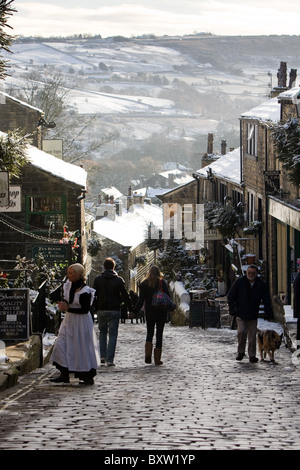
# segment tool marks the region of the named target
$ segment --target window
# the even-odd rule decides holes
[[[257,146],[258,128],[257,124],[252,124],[248,123],[247,126],[247,153],[250,155],[257,156]]]
[[[26,218],[27,230],[31,232],[47,232],[51,229],[51,232],[62,233],[64,223],[66,220],[66,201],[64,195],[57,195],[53,196],[43,195],[37,196],[26,196]]]
[[[247,196],[248,214],[248,224],[250,225],[255,219],[255,198],[253,193],[248,192]]]
[[[243,212],[243,193],[238,192],[240,191],[232,190],[232,199],[233,205],[239,214]]]
[[[226,185],[222,183],[220,183],[220,203],[224,205],[226,205],[227,197],[227,185]]]

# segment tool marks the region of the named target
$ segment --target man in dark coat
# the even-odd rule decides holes
[[[96,291],[95,307],[97,312],[99,327],[99,337],[100,347],[101,363],[107,363],[107,366],[114,366],[114,359],[117,340],[119,323],[121,316],[121,304],[125,302],[130,312],[133,309],[132,302],[126,289],[124,280],[114,271],[115,263],[112,258],[106,258],[104,262],[104,272],[95,278],[93,287]]]
[[[236,316],[237,323],[238,351],[237,360],[242,360],[245,355],[246,343],[248,336],[248,352],[250,362],[257,362],[256,353],[256,344],[257,322],[260,305],[263,301],[266,318],[272,318],[271,298],[266,284],[261,278],[257,277],[258,269],[256,265],[249,265],[246,274],[237,280],[228,292],[228,298],[230,314]]]
[[[296,339],[300,341],[300,272],[298,272],[293,283],[294,294],[293,313],[294,318],[297,318],[297,334]],[[300,344],[298,344],[298,349],[300,345]]]

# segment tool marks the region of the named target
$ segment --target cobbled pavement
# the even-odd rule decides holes
[[[100,366],[94,386],[80,386],[77,379],[71,378],[71,384],[53,384],[48,380],[57,373],[51,363],[21,378],[17,385],[0,393],[0,450],[154,450],[158,451],[241,450],[300,450],[300,367],[288,348],[283,345],[276,354],[277,365],[266,361],[251,365],[246,357],[242,362],[236,362],[236,332],[225,328],[204,330],[200,328],[178,327],[166,325],[162,358],[164,364],[160,366],[144,364],[145,324],[120,324],[115,367]]]

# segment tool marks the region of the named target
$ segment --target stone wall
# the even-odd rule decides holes
[[[29,134],[32,139],[32,144],[40,149],[42,148],[42,129],[38,125],[43,113],[37,109],[6,96],[1,95],[0,108],[0,131],[5,132],[12,130],[21,129],[25,134]]]

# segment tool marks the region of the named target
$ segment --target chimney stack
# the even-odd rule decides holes
[[[278,81],[278,87],[281,87],[286,88],[287,78],[287,63],[285,62],[281,62],[280,65],[280,69],[279,67],[277,75]]]
[[[289,87],[290,89],[296,86],[297,70],[298,69],[291,69],[289,76]]]
[[[225,155],[226,153],[227,144],[226,140],[222,140],[221,143],[221,155]]]
[[[213,141],[214,135],[211,133],[208,134],[208,138],[207,151],[208,155],[211,154],[213,154]]]

